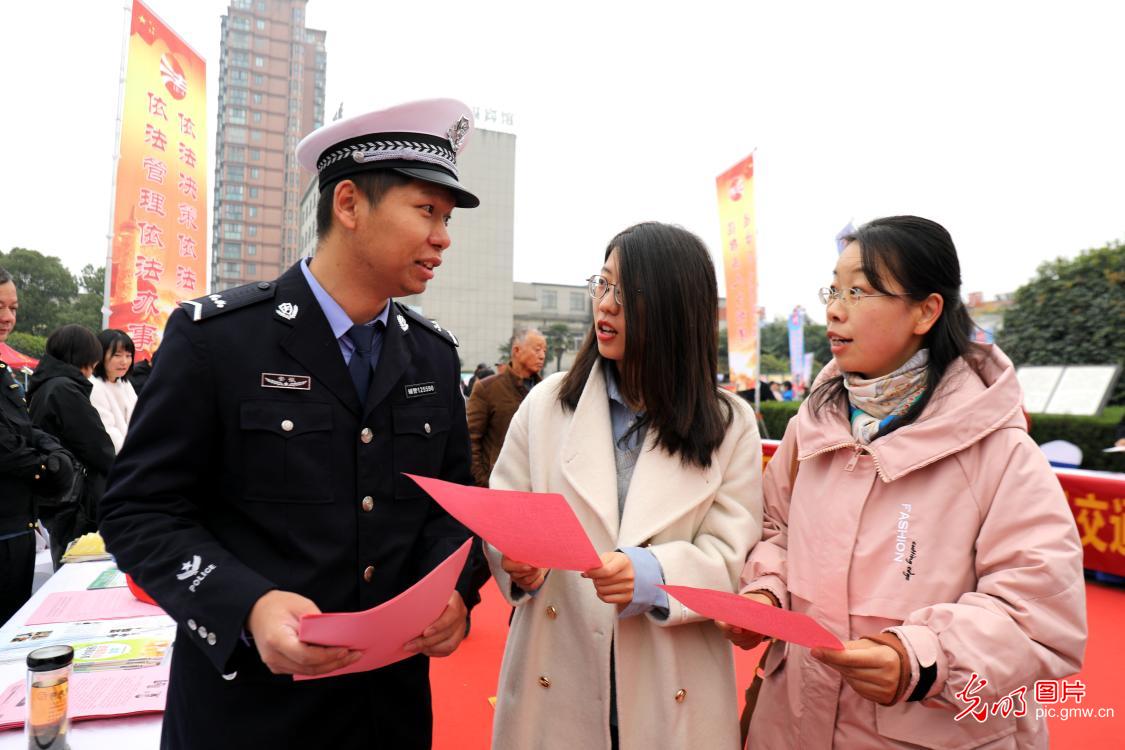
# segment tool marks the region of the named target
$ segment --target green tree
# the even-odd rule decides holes
[[[555,358],[556,372],[561,370],[561,361],[563,354],[567,351],[571,336],[569,328],[565,323],[555,323],[548,326],[546,330],[542,332],[547,342],[547,357],[548,359]]]
[[[779,371],[788,373],[790,356],[787,318],[778,318],[762,325],[760,329],[761,349],[764,364],[766,354],[785,361],[784,367]],[[832,358],[826,332],[826,326],[811,322],[806,319],[804,327],[804,344],[806,352],[813,351],[814,357],[813,376]],[[770,372],[763,365],[763,372]]]
[[[1059,259],[1041,264],[1032,280],[1015,291],[1013,304],[1005,313],[1002,327],[997,336],[997,343],[1016,365],[1125,364],[1125,339],[1122,335],[1122,324],[1125,319],[1125,243],[1111,242],[1105,247],[1086,250],[1073,259]],[[1125,403],[1125,378],[1118,382],[1111,404]]]
[[[41,359],[45,353],[46,337],[36,335],[16,330],[9,333],[6,343],[13,349],[20,353],[36,359]],[[19,320],[17,317],[17,326],[19,326]]]
[[[5,254],[0,252],[0,266],[11,273],[18,290],[20,307],[17,324],[22,331],[44,336],[59,326],[73,321],[73,304],[78,293],[78,283],[57,257],[47,256],[34,250],[15,247]]]
[[[96,267],[88,263],[81,271],[77,280],[80,290],[76,301],[72,308],[70,322],[81,324],[95,331],[102,330],[102,307],[104,296],[105,266]]]

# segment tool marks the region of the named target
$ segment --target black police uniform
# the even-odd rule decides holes
[[[405,476],[403,471],[471,485],[470,452],[454,337],[402,305],[393,304],[366,403],[361,407],[334,334],[298,266],[274,282],[248,285],[185,303],[170,316],[157,364],[139,402],[102,502],[101,531],[116,560],[179,623],[161,745],[166,748],[428,748],[432,724],[427,658],[420,655],[372,672],[300,682],[270,674],[245,636],[244,625],[253,603],[272,588],[310,597],[324,612],[364,610],[395,597],[456,550],[470,534]],[[457,584],[468,606],[478,602],[479,559],[473,559]]]
[[[62,485],[69,482],[70,469],[66,478],[55,477],[46,469],[48,455],[64,450],[55,438],[32,425],[20,387],[8,366],[0,361],[0,625],[8,620],[30,596],[34,574],[34,524],[36,516],[34,494],[53,495],[64,489]]]

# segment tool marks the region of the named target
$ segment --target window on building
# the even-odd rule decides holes
[[[247,235],[251,237],[257,236],[257,231],[258,227],[252,224],[247,226]]]
[[[257,130],[253,130],[249,132],[251,141],[256,142],[260,142],[262,139],[262,132]]]
[[[247,244],[246,247],[246,252],[247,256],[255,256],[257,253],[257,248],[256,244]]]
[[[258,215],[258,206],[248,206],[248,215],[251,219]]]
[[[224,239],[241,239],[243,226],[241,223],[229,222],[223,224],[223,230],[222,234]]]
[[[239,162],[244,162],[246,159],[246,154],[247,150],[245,146],[235,145],[228,145],[226,149],[226,157],[228,161]]]
[[[231,50],[229,54],[228,61],[231,66],[238,67],[249,67],[249,53],[242,50]]]
[[[557,293],[553,290],[541,290],[541,305],[544,310],[553,310],[557,309]]]
[[[259,188],[254,186],[249,187],[249,198],[255,199],[259,197]]]
[[[258,149],[250,149],[249,153],[249,157],[251,161],[259,161],[261,158],[261,151]]]
[[[241,258],[241,247],[238,243],[224,242],[222,245],[222,257],[229,258]]]
[[[247,139],[247,129],[242,127],[227,127],[226,132],[227,140],[232,143],[245,143]]]
[[[227,200],[236,200],[241,201],[243,198],[243,185],[239,184],[226,184],[224,196]]]
[[[233,8],[241,10],[252,10],[252,0],[233,0]]]
[[[248,73],[246,70],[238,68],[229,68],[229,79],[232,84],[246,83],[249,78]],[[255,81],[255,85],[261,85],[259,82]]]
[[[266,28],[266,21],[262,19],[257,19],[255,26],[258,31],[264,31]]]
[[[232,16],[230,19],[230,24],[232,29],[241,30],[249,30],[250,26],[250,18],[243,16]]]
[[[259,55],[254,55],[254,66],[258,68],[264,67],[265,61],[264,57]]]
[[[238,276],[240,273],[240,267],[238,263],[230,262],[223,263],[224,273],[229,276]]]
[[[241,203],[225,202],[223,208],[223,214],[226,219],[242,220],[243,216],[243,206]]]
[[[231,164],[226,167],[226,174],[228,179],[233,182],[241,182],[245,181],[245,167],[240,164]]]
[[[260,74],[253,74],[253,82],[255,87],[259,87],[264,86],[265,82],[264,79],[264,75]]]
[[[253,103],[256,105],[261,105],[263,101],[263,95],[257,92],[253,94]]]
[[[264,13],[268,12],[268,5],[267,0],[258,0],[257,7],[259,13]]]
[[[247,121],[246,118],[247,113],[245,109],[240,107],[230,107],[227,111],[227,116],[228,122],[232,124],[245,125]]]
[[[250,36],[248,31],[235,30],[228,33],[228,40],[230,48],[249,48],[250,44]]]
[[[231,87],[226,91],[230,105],[246,105],[248,100],[248,90],[240,87]]]
[[[587,304],[588,294],[577,292],[572,292],[570,295],[570,308],[571,312],[584,312],[587,308]]]
[[[250,167],[250,179],[260,179],[260,169],[256,167]]]
[[[254,111],[252,114],[252,119],[255,124],[260,124],[262,121],[263,113],[259,111]]]

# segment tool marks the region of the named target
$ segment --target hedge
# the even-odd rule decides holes
[[[1125,407],[1107,407],[1099,417],[1045,414],[1032,414],[1030,435],[1038,445],[1053,440],[1066,440],[1077,445],[1083,451],[1083,462],[1080,468],[1096,470],[1125,472],[1125,453],[1105,453],[1104,449],[1114,444],[1116,426],[1125,412]],[[800,402],[780,402],[770,401],[761,403],[761,414],[765,427],[764,437],[779,440],[783,435],[789,419],[797,413]]]

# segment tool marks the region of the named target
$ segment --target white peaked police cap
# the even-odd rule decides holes
[[[453,192],[457,208],[475,208],[481,201],[459,183],[457,157],[464,148],[473,129],[472,113],[464,103],[453,99],[431,99],[407,103],[333,122],[310,133],[297,145],[297,159],[304,168],[317,173],[320,190],[339,180],[362,172],[380,169],[390,169],[410,177],[444,186]]]

